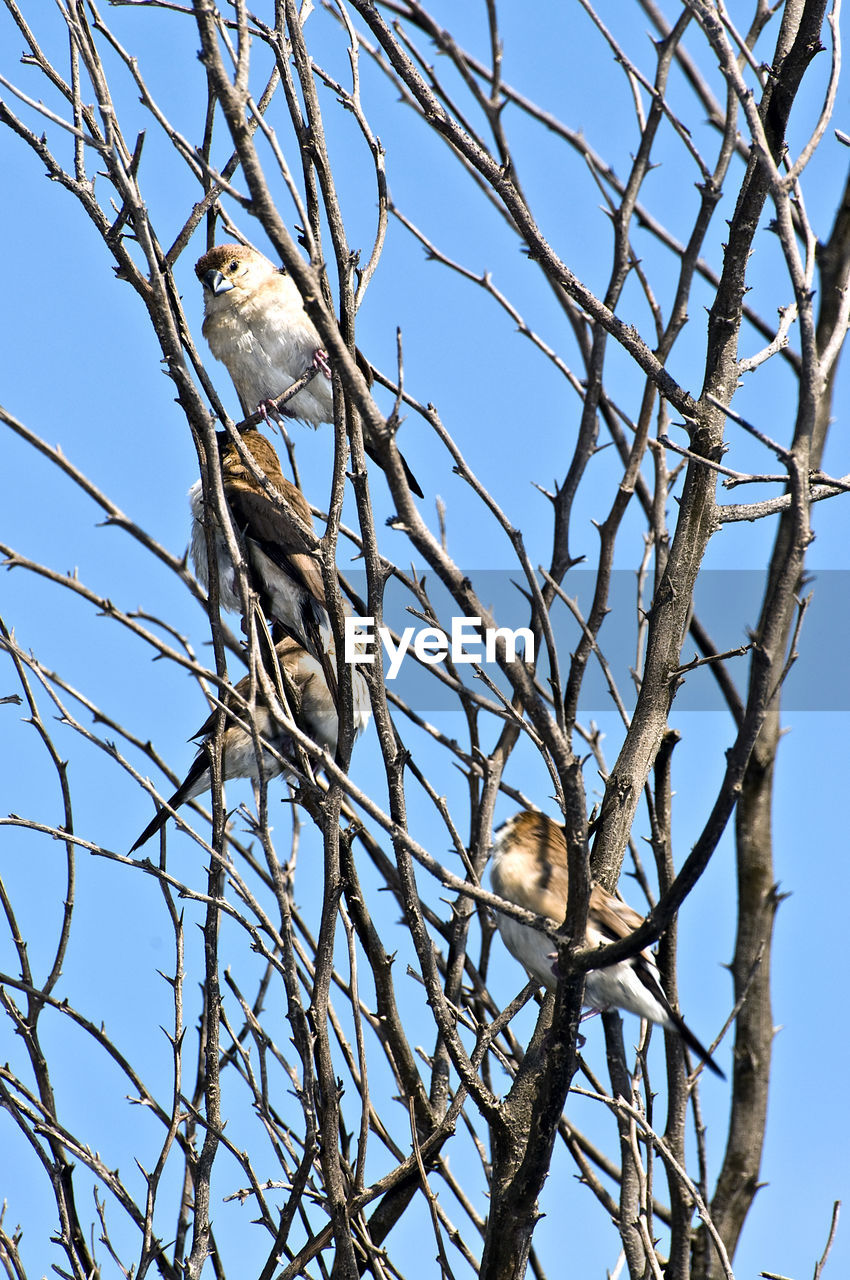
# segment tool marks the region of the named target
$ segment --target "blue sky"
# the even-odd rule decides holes
[[[736,1276],[809,1274],[825,1240],[833,1200],[848,1197],[848,1128],[841,1087],[849,1046],[843,1004],[848,867],[844,802],[849,702],[846,693],[848,503],[836,499],[814,507],[814,602],[777,769],[774,820],[776,876],[784,893],[775,935],[775,1061],[762,1181],[736,1260]],[[0,206],[5,304],[2,313],[2,405],[67,457],[170,551],[180,556],[188,541],[187,491],[198,475],[192,442],[140,301],[113,273],[105,250],[73,197],[46,179],[40,162],[5,129],[0,129],[0,159],[8,193]],[[481,291],[436,262],[391,218],[384,258],[358,318],[358,344],[375,364],[392,373],[397,325],[403,330],[407,388],[435,406],[473,468],[524,535],[533,563],[549,560],[551,508],[533,485],[551,486],[569,464],[580,407],[573,390]],[[157,749],[181,775],[193,756],[187,738],[207,714],[199,689],[184,673],[70,592],[20,568],[0,576],[0,613],[22,647]],[[167,1081],[169,994],[157,971],[172,965],[170,928],[154,882],[81,852],[73,939],[57,994],[107,1026],[142,1073]],[[60,574],[69,572],[123,609],[162,615],[210,662],[205,613],[175,578],[120,529],[104,527],[98,506],[8,428],[1,426],[0,541]],[[389,186],[396,204],[444,253],[493,279],[545,341],[579,372],[575,346],[562,314],[510,231],[378,74],[364,61],[364,104],[386,150]],[[505,79],[587,138],[623,177],[637,138],[628,87],[578,4],[504,11]],[[595,292],[604,289],[610,262],[611,228],[592,177],[577,155],[509,108],[504,115],[524,185],[548,241]],[[699,1038],[710,1039],[728,1012],[734,919],[733,849],[728,834],[680,918],[680,999]],[[148,1159],[159,1138],[150,1116],[125,1102],[126,1084],[58,1017],[49,1023],[65,1113],[111,1167]],[[150,816],[152,804],[114,760],[54,718],[58,712],[41,689],[37,696],[73,782],[76,830],[85,839],[123,854]],[[114,31],[140,59],[153,94],[187,137],[200,139],[204,85],[192,20],[123,7],[107,14]],[[412,412],[399,440],[428,497],[421,508],[434,529],[436,495],[446,502],[448,548],[465,569],[517,576],[509,546]],[[34,833],[0,826],[0,869],[39,974],[50,967],[65,889],[61,847]],[[672,720],[683,736],[674,762],[676,860],[682,862],[709,812],[733,732],[723,712],[689,710],[684,697]],[[23,708],[0,704],[0,811],[58,824],[62,813],[56,778]],[[48,1246],[55,1213],[45,1180],[6,1115],[0,1112],[0,1166],[10,1221],[24,1226],[22,1253],[34,1276],[60,1259]],[[164,245],[177,233],[198,191],[111,58],[122,119],[148,131],[141,174],[145,199]],[[706,565],[719,576],[748,569],[717,608],[717,630],[736,645],[758,617],[758,585],[775,529],[764,522],[725,526],[709,547]],[[576,1275],[602,1275],[616,1263],[618,1243],[560,1155],[545,1189],[535,1243],[544,1259],[558,1253],[564,1213],[602,1225],[577,1242]],[[352,122],[326,90],[321,96],[351,244],[369,246],[375,218],[374,187]],[[697,199],[682,148],[667,133],[641,198],[683,239]],[[779,440],[788,440],[795,407],[791,383],[776,359],[745,381],[734,406]],[[593,566],[617,468],[610,449],[595,457],[577,500],[571,548]],[[848,152],[828,133],[804,180],[807,212],[817,235],[826,235],[845,179]],[[406,1015],[428,1049],[434,1036],[418,985],[402,971],[415,958],[368,864],[362,874],[394,948]],[[775,238],[765,224],[758,232],[747,300],[769,319],[791,297]],[[240,1181],[223,1161],[215,1225],[229,1258],[261,1256],[248,1209],[223,1200]],[[670,369],[692,392],[701,387],[708,289],[698,286]],[[330,428],[313,431],[292,427],[305,491],[325,506],[330,484]],[[463,821],[465,784],[447,757],[401,720],[402,734]],[[427,797],[410,787],[410,829],[446,866],[461,871]],[[0,17],[0,73],[55,109],[60,101],[15,57],[22,40]],[[295,897],[314,927],[322,900],[315,834],[305,829]],[[713,1079],[703,1086],[710,1178],[722,1156],[729,1094]],[[651,49],[636,7],[607,3],[601,10],[635,58],[651,71]],[[510,781],[552,813],[551,786],[535,752],[523,744],[511,764]],[[314,56],[344,79],[348,60],[337,28],[321,10],[307,24]],[[202,299],[191,267],[204,248],[200,232],[176,267],[176,282],[199,350]],[[370,477],[383,553],[404,567],[415,558],[404,537],[383,525],[393,506],[380,473]],[[637,227],[633,244],[666,305],[674,277],[671,257]],[[848,369],[841,369],[825,470],[849,472],[845,424]],[[442,20],[482,57],[487,56],[483,8],[443,6]],[[383,804],[385,783],[373,730],[354,753],[353,777]],[[625,519],[616,554],[625,597],[642,549],[642,519],[635,508]],[[175,833],[169,843],[170,870],[198,889],[206,882],[198,847]],[[741,470],[774,470],[773,460],[731,423],[727,464]],[[823,54],[789,140],[799,147],[819,104],[828,67]],[[696,143],[714,154],[714,137],[675,75],[670,96],[688,115]],[[642,385],[627,361],[611,352],[617,398],[634,413]],[[524,979],[496,942],[493,991],[507,1003]],[[739,165],[706,244],[705,256],[718,268]],[[585,711],[603,730],[610,764],[622,730],[603,698]],[[649,334],[647,308],[630,285],[618,313]],[[826,1276],[848,1274],[850,1234],[841,1227]],[[577,1101],[578,1121],[610,1143],[609,1118]],[[430,705],[424,712],[442,731],[463,738],[462,716]],[[52,13],[39,34],[64,67],[62,25]],[[249,983],[253,965],[244,938],[234,928],[232,965]],[[68,159],[69,143],[23,106],[24,118]],[[601,1028],[589,1023],[585,1055],[604,1074]],[[0,1024],[0,1061],[22,1059],[8,1021]],[[238,407],[224,370],[206,364],[229,411]],[[11,664],[0,658],[0,697],[19,691]],[[0,930],[0,969],[18,973],[7,931]],[[461,1145],[458,1162],[481,1195],[482,1177]],[[136,767],[167,789],[143,754],[127,749]],[[834,124],[848,129],[848,96],[841,87]],[[421,893],[439,908],[442,891],[422,875]],[[757,351],[763,340],[745,327],[741,352]],[[187,934],[196,980],[200,944],[193,927]],[[263,233],[242,214],[239,225],[261,245]],[[591,765],[585,772],[591,802],[601,788]],[[285,842],[289,809],[274,818]],[[615,614],[605,626],[631,628]],[[627,1018],[627,1046],[638,1027]]]

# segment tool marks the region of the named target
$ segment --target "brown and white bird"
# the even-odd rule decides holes
[[[568,885],[567,850],[563,827],[541,813],[521,810],[495,831],[490,877],[498,896],[551,920],[554,928],[564,923]],[[590,970],[586,975],[584,1005],[602,1012],[613,1007],[627,1010],[678,1033],[687,1046],[716,1074],[724,1079],[723,1073],[669,1002],[662,988],[655,956],[646,948],[635,956],[604,968]],[[507,948],[536,981],[553,991],[557,981],[554,967],[557,957],[552,938],[497,911],[497,925]],[[596,883],[592,885],[587,921],[586,946],[595,948],[627,937],[643,922],[640,914]]]
[[[313,366],[318,374],[285,406],[286,413],[314,427],[333,420],[333,402],[330,370],[320,337],[306,311],[300,294],[291,277],[255,249],[237,244],[223,244],[214,247],[197,261],[195,270],[204,290],[205,314],[202,330],[215,358],[227,366],[246,418],[279,396]],[[408,486],[418,497],[424,494],[402,457]],[[363,444],[368,455],[381,466],[379,452],[367,435]],[[371,371],[358,352],[358,358],[371,383]]]
[[[278,505],[263,489],[240,456],[239,451],[226,432],[216,433],[224,494],[235,526],[243,542],[251,587],[257,592],[263,612],[323,663],[331,642],[331,631],[322,576],[316,556],[309,551],[309,543],[289,516],[293,513],[309,530],[313,529],[312,515],[304,495],[284,477],[278,456],[270,442],[256,429],[242,433],[242,443],[281,501]],[[189,491],[192,514],[191,553],[196,576],[205,588],[209,588],[204,499],[200,479]],[[216,524],[214,535],[221,607],[230,612],[242,611],[235,569],[222,533]]]
[[[276,696],[269,706],[257,681],[254,723],[263,744],[262,757],[258,759],[248,713],[244,705],[250,694],[250,675],[246,675],[235,686],[236,697],[231,693],[223,698],[228,717],[222,743],[222,779],[248,778],[254,781],[269,780],[283,773],[291,779],[294,775],[281,760],[295,760],[296,752],[294,741],[282,721],[285,714],[281,700]],[[316,659],[287,636],[275,646],[277,661],[300,703],[297,721],[302,729],[332,756],[336,753],[338,729],[336,701],[329,690],[322,667]],[[211,782],[210,749],[217,713],[215,709],[193,737],[203,739],[187,776],[168,802],[168,808],[161,808],[133,845],[131,853],[143,845],[165,825],[173,809],[209,789]],[[362,675],[356,670],[353,674],[353,709],[355,734],[359,735],[365,728],[371,715],[368,689]],[[276,684],[275,675],[269,672],[272,687]]]

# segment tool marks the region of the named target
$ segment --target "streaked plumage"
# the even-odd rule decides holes
[[[495,832],[490,875],[495,893],[508,901],[550,919],[556,927],[564,922],[568,888],[567,851],[563,828],[543,814],[521,810]],[[587,972],[584,1003],[595,1010],[622,1008],[677,1032],[692,1051],[716,1074],[723,1075],[702,1045],[671,1006],[661,986],[660,975],[654,955],[647,948],[634,957],[608,967]],[[558,980],[553,969],[557,956],[551,937],[497,912],[497,925],[507,948],[536,980],[551,990]],[[589,905],[586,942],[591,948],[627,937],[642,923],[642,916],[615,896],[593,883]]]
[[[331,379],[318,332],[304,309],[302,299],[292,278],[258,251],[239,244],[217,245],[198,260],[195,270],[204,290],[205,316],[202,330],[215,357],[227,367],[246,417],[280,395],[315,364],[319,373],[285,406],[286,413],[314,427],[324,422],[333,422],[333,403]],[[410,490],[421,497],[421,489],[402,458]],[[367,437],[363,442],[368,455],[381,465],[375,446]],[[371,382],[371,371],[357,354]]]
[[[291,512],[312,531],[312,516],[304,495],[284,477],[276,451],[260,432],[250,429],[241,436],[243,444],[285,505],[282,511],[264,491],[242,460],[237,449],[225,432],[217,433],[223,490],[235,526],[243,541],[251,586],[258,594],[262,611],[320,660],[329,648],[331,632],[322,577],[317,558],[306,549],[308,544],[286,513]],[[200,479],[189,492],[192,515],[191,553],[196,575],[207,590],[209,586],[203,494]],[[223,534],[216,525],[215,538],[221,608],[239,613],[242,607],[235,570]]]
[[[336,705],[319,662],[288,636],[275,646],[277,661],[300,700],[298,724],[317,744],[334,756],[337,747],[338,719]],[[225,695],[223,701],[230,715],[223,737],[222,770],[224,779],[249,778],[256,782],[263,778],[267,781],[283,773],[292,776],[276,755],[265,749],[259,762],[250,727],[250,718],[242,703],[250,695],[250,675],[246,675],[234,686],[237,696]],[[296,759],[296,748],[291,736],[281,722],[284,712],[280,699],[275,697],[270,711],[258,680],[254,718],[258,734],[281,758],[292,760]],[[168,802],[171,811],[210,788],[209,745],[214,731],[217,712],[215,709],[193,737],[204,738],[185,779]],[[371,715],[368,689],[361,673],[353,671],[353,711],[355,732],[359,735],[365,728]],[[131,853],[149,840],[168,820],[170,810],[162,807],[133,845]],[[276,687],[276,675],[269,672],[272,687]]]

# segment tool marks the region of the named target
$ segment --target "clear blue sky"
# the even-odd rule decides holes
[[[806,626],[778,764],[774,821],[777,881],[785,894],[775,934],[775,1058],[762,1182],[736,1258],[735,1275],[809,1275],[825,1241],[832,1201],[849,1193],[843,1076],[850,1049],[844,1013],[848,883],[845,807],[847,712],[846,660],[849,504],[831,500],[814,509],[814,604]],[[113,275],[109,258],[74,198],[46,179],[38,160],[0,127],[3,203],[2,404],[66,456],[170,551],[181,555],[188,541],[186,492],[198,475],[191,439],[139,299]],[[478,289],[426,257],[404,229],[391,221],[384,258],[358,318],[358,344],[376,365],[393,372],[397,325],[404,333],[406,386],[415,397],[434,402],[470,464],[525,536],[533,563],[549,560],[551,508],[533,486],[562,478],[572,450],[580,403],[565,381]],[[179,773],[192,760],[187,738],[207,714],[196,684],[72,594],[20,569],[0,575],[0,614],[24,648],[161,751]],[[169,928],[155,884],[80,853],[77,917],[59,995],[107,1026],[140,1070],[167,1080],[169,992],[155,971],[172,965]],[[0,541],[60,573],[70,572],[124,609],[163,615],[208,658],[205,614],[174,578],[121,530],[102,526],[99,508],[41,456],[2,426]],[[571,334],[548,290],[503,223],[378,75],[364,62],[365,108],[386,149],[389,186],[397,206],[451,257],[493,278],[543,339],[581,373]],[[638,139],[627,84],[578,4],[504,11],[505,79],[588,139],[623,177]],[[594,183],[581,159],[509,109],[504,117],[541,229],[571,268],[599,293],[609,271],[611,230]],[[680,918],[680,997],[688,1022],[708,1040],[728,1014],[735,902],[733,848],[727,836]],[[129,1171],[136,1151],[157,1149],[152,1119],[125,1102],[126,1085],[57,1020],[51,1025],[65,1107],[109,1166]],[[154,96],[192,142],[202,135],[204,92],[193,21],[140,8],[108,10],[108,22],[141,61]],[[113,760],[56,720],[57,710],[40,689],[39,703],[71,772],[78,834],[123,854],[151,814],[151,803]],[[463,568],[517,576],[509,548],[420,421],[411,413],[399,440],[428,497],[422,510],[435,529],[434,495],[448,504],[448,547]],[[0,869],[40,975],[50,964],[65,890],[62,850],[46,837],[0,827]],[[677,709],[675,852],[681,863],[708,814],[733,731],[722,711]],[[722,584],[711,615],[722,643],[740,644],[758,615],[758,583],[775,527],[767,522],[727,526],[711,543],[707,563]],[[22,708],[0,704],[0,809],[54,824],[62,820],[56,777]],[[24,1226],[23,1256],[35,1276],[60,1259],[47,1245],[55,1214],[44,1179],[5,1114],[0,1115],[0,1184],[9,1204],[6,1223]],[[198,192],[112,59],[129,134],[147,127],[142,173],[144,194],[165,245],[177,232]],[[361,180],[367,158],[350,121],[322,92],[351,243],[368,247],[375,216],[374,188]],[[696,201],[693,172],[668,132],[642,197],[679,238],[686,236]],[[536,1244],[544,1260],[558,1255],[563,1221],[603,1223],[562,1154],[544,1191]],[[571,549],[593,564],[616,470],[611,449],[597,456],[575,507]],[[795,405],[775,360],[741,389],[735,407],[779,440],[788,440]],[[828,233],[849,156],[829,132],[806,178],[806,206],[816,234]],[[748,302],[769,319],[792,295],[770,230],[759,230]],[[330,429],[305,430],[293,426],[304,488],[319,506],[326,503],[330,480]],[[671,368],[692,392],[701,387],[707,291],[698,287]],[[642,549],[638,511],[628,516],[617,548],[624,607],[605,626],[629,635],[629,583]],[[463,812],[463,781],[447,758],[402,724],[438,792]],[[0,22],[0,73],[58,109],[39,76],[15,61],[22,41],[4,16]],[[216,1230],[229,1258],[254,1248],[250,1210],[230,1201],[215,1206]],[[729,1093],[712,1079],[703,1086],[710,1182],[722,1156]],[[602,1276],[619,1252],[613,1229],[580,1238],[571,1275]],[[651,73],[653,58],[637,6],[601,6],[632,55]],[[460,871],[428,800],[411,790],[411,828],[434,855]],[[345,46],[328,15],[317,11],[307,24],[315,56],[345,79]],[[321,894],[313,833],[305,831],[295,897],[315,926]],[[191,267],[204,247],[200,233],[178,263],[176,278],[198,348],[203,301]],[[842,368],[825,470],[847,473],[848,368]],[[404,567],[414,556],[402,536],[382,526],[393,505],[379,473],[371,486],[383,552]],[[550,810],[548,779],[533,751],[519,749],[509,781]],[[674,277],[672,259],[636,227],[633,244],[666,305]],[[483,13],[445,3],[441,19],[484,58],[487,52]],[[352,770],[359,784],[384,799],[383,773],[373,732],[357,749]],[[741,470],[773,470],[772,460],[730,425],[727,463]],[[171,836],[174,872],[201,889],[206,881],[195,844]],[[400,976],[410,954],[393,905],[375,893]],[[736,167],[704,252],[717,267],[740,167]],[[607,759],[614,760],[621,728],[603,697],[582,712],[605,730]],[[415,982],[399,976],[400,990],[427,1049],[434,1040]],[[820,102],[828,66],[823,54],[791,145],[798,146]],[[511,959],[499,951],[494,991],[506,1003],[524,980]],[[615,360],[617,396],[635,414],[641,386],[624,360]],[[842,1226],[826,1276],[850,1273],[850,1230]],[[619,311],[650,337],[647,309],[630,287]],[[45,46],[65,65],[61,22],[43,14]],[[422,712],[448,734],[464,734],[458,714],[428,705]],[[604,1076],[602,1030],[591,1022],[584,1054]],[[700,112],[687,107],[695,141],[713,154],[716,144]],[[22,1062],[7,1019],[0,1023],[0,1061]],[[28,123],[69,156],[58,131],[18,104]],[[238,408],[225,371],[210,360],[208,368],[229,410]],[[0,927],[0,969],[18,973],[7,930]],[[12,666],[0,657],[0,697],[19,691]],[[581,1124],[606,1134],[608,1119],[577,1104]],[[847,130],[847,87],[841,87],[835,124]],[[234,937],[234,968],[248,967],[244,938]],[[628,687],[629,648],[621,641],[619,676]],[[741,351],[758,350],[763,340],[746,329]],[[423,884],[422,893],[439,908],[440,887]],[[243,216],[241,227],[262,244],[261,230]],[[142,774],[154,774],[140,753],[130,753]],[[189,941],[198,974],[199,938]],[[588,768],[591,800],[600,783]],[[689,101],[676,77],[676,101]]]

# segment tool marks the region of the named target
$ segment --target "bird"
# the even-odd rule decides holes
[[[226,431],[216,433],[224,496],[236,528],[243,542],[250,584],[257,593],[263,613],[323,663],[333,690],[336,681],[325,660],[332,636],[323,580],[316,557],[309,549],[310,542],[289,516],[292,512],[309,531],[314,530],[310,508],[302,492],[284,477],[277,453],[271,443],[258,430],[246,430],[241,437],[242,443],[281,501],[277,504],[263,489],[240,456],[239,450]],[[205,531],[206,511],[200,479],[188,491],[192,515],[191,554],[197,579],[208,590],[210,580]],[[223,534],[216,524],[214,535],[221,607],[230,612],[242,611],[237,575]]]
[[[270,706],[258,680],[253,721],[262,743],[262,757],[259,761],[251,728],[251,716],[244,706],[251,693],[251,674],[239,680],[233,692],[225,693],[223,701],[227,717],[222,740],[222,779],[249,778],[255,782],[266,781],[283,774],[292,779],[295,775],[283,761],[296,759],[296,748],[293,738],[282,721],[286,714],[281,700],[276,695]],[[338,720],[337,708],[319,662],[290,637],[285,637],[274,646],[277,663],[298,699],[297,724],[333,757],[337,748]],[[211,784],[210,754],[217,715],[216,708],[193,737],[202,741],[185,779],[137,839],[129,852],[134,853],[164,826],[171,814],[185,802],[208,790]],[[355,737],[363,732],[371,716],[368,688],[362,674],[354,671],[352,703]],[[272,685],[277,686],[276,672],[267,671]]]
[[[302,297],[290,275],[252,247],[230,243],[215,246],[200,258],[194,268],[203,288],[205,311],[202,331],[215,358],[226,365],[246,417],[267,406],[312,367],[317,375],[284,407],[287,414],[311,426],[334,421],[330,367],[318,333],[304,307]],[[381,466],[380,452],[365,426],[364,451]],[[401,459],[409,488],[419,497],[425,496],[405,460]],[[358,351],[358,361],[371,384],[371,369]]]
[[[494,891],[506,900],[551,920],[554,928],[563,923],[566,912],[568,883],[567,850],[564,828],[542,813],[522,809],[495,831],[491,863],[491,880]],[[726,1077],[671,1005],[662,987],[656,959],[646,948],[637,955],[604,968],[587,971],[583,1003],[590,1008],[601,1012],[617,1006],[677,1033],[687,1046],[720,1078]],[[497,911],[497,924],[506,947],[537,982],[552,991],[558,981],[553,967],[558,956],[550,936]],[[596,947],[628,937],[644,920],[638,912],[596,882],[592,883],[587,921],[586,946]]]

